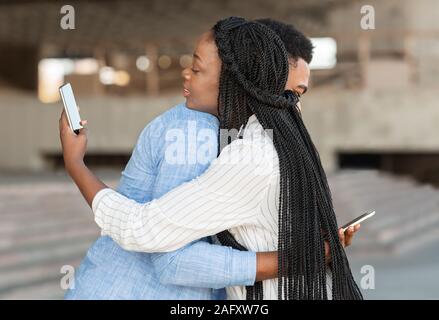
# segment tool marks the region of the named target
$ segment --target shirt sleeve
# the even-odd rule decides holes
[[[242,251],[236,250],[230,247],[212,244],[203,239],[191,243],[182,248],[172,252],[151,254],[151,258],[160,282],[164,284],[168,284],[192,287],[219,289],[230,286],[246,286],[255,284],[256,274],[256,253],[249,251]]]
[[[149,252],[167,252],[175,250],[197,239],[217,233],[224,230],[239,226],[252,225],[256,224],[260,203],[269,184],[269,179],[273,169],[273,162],[265,156],[264,149],[258,144],[239,139],[234,141],[226,147],[203,175],[172,190],[160,198],[144,204],[140,204],[108,188],[103,189],[98,192],[92,202],[92,208],[95,215],[95,220],[104,233],[110,236],[122,247],[127,250]]]

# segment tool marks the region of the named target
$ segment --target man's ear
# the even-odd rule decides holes
[[[290,68],[297,68],[298,62],[298,60],[292,57],[290,57],[289,56],[288,61]]]

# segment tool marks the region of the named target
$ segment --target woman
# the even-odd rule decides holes
[[[336,220],[329,187],[316,150],[296,108],[298,98],[295,94],[283,95],[288,75],[288,57],[282,42],[274,32],[261,24],[232,17],[219,22],[205,36],[205,40],[195,55],[191,78],[185,86],[188,107],[202,100],[207,109],[215,107],[220,121],[220,127],[227,130],[244,128],[240,138],[229,143],[202,176],[174,189],[160,199],[141,205],[109,189],[86,168],[83,162],[86,143],[85,130],[77,137],[69,131],[64,113],[60,121],[61,138],[66,168],[94,211],[98,225],[125,249],[149,252],[175,250],[196,239],[230,229],[230,234],[222,233],[219,237],[223,242],[241,246],[253,251],[279,251],[278,280],[263,280],[263,285],[252,293],[248,298],[281,299],[363,299],[352,276],[346,256],[338,237]],[[217,49],[216,64],[203,64],[203,57],[198,54],[208,47]],[[246,287],[228,288],[228,298],[245,299],[247,292]],[[202,92],[208,86],[216,101],[206,101]],[[331,253],[331,269],[326,268],[325,243]],[[271,129],[272,137],[267,136],[266,131]]]

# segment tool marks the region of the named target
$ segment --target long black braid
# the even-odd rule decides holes
[[[339,240],[337,223],[328,182],[317,151],[296,107],[298,100],[297,96],[291,94],[287,97],[283,94],[288,75],[288,62],[287,53],[281,39],[271,30],[262,24],[235,17],[231,17],[220,21],[212,28],[219,55],[222,61],[219,90],[218,107],[221,129],[238,129],[245,125],[251,115],[255,114],[264,129],[273,129],[273,142],[278,155],[280,175],[280,185],[278,229],[278,299],[327,299],[326,282],[326,271],[324,239],[329,242],[332,260],[333,285],[332,294],[333,299],[362,299],[362,295],[353,278],[345,252]],[[217,235],[221,243],[240,250],[247,249],[237,242],[229,231],[225,231]],[[262,281],[251,287],[247,287],[247,299],[263,299]]]

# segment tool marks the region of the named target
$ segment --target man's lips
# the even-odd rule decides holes
[[[183,95],[184,97],[188,97],[190,95],[190,91],[188,89],[184,88],[183,89]]]

